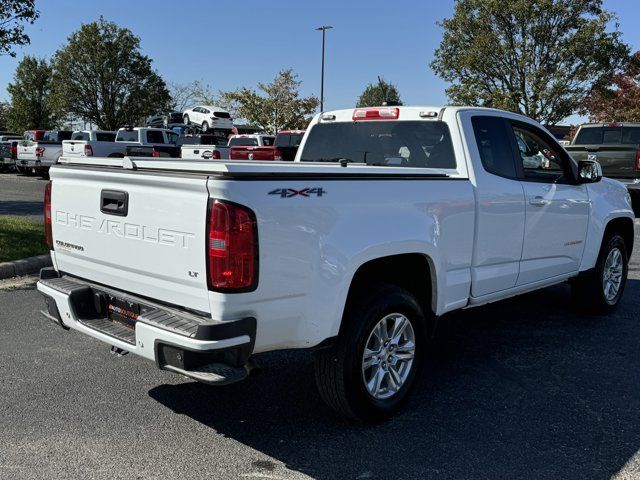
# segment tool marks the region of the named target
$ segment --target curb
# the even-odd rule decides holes
[[[52,266],[51,256],[48,254],[22,259],[9,262],[0,263],[0,280],[18,276],[31,274],[39,272],[41,268]]]

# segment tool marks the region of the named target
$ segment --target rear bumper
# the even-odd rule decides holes
[[[43,159],[41,160],[30,160],[22,161],[22,165],[31,168],[45,168],[50,167],[53,163],[50,161]]]
[[[0,157],[0,165],[7,166],[13,166],[16,164],[16,160],[15,159],[7,158]]]
[[[44,295],[47,307],[42,313],[45,317],[66,329],[76,330],[122,350],[136,354],[155,362],[159,368],[176,372],[205,383],[218,384],[230,383],[246,377],[245,367],[252,352],[255,341],[256,321],[251,316],[234,321],[218,321],[156,304],[146,299],[69,276],[60,276],[53,268],[41,270],[41,278],[37,285],[38,290]],[[120,299],[140,305],[140,316],[129,326],[113,321],[106,316],[103,302],[106,295],[113,295]]]

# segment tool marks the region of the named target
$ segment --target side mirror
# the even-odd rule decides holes
[[[580,183],[595,183],[601,180],[603,175],[601,166],[599,162],[591,160],[583,160],[578,162],[578,175]]]

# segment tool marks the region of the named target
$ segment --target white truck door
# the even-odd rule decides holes
[[[546,132],[530,124],[510,121],[519,157],[517,163],[526,199],[526,217],[524,241],[520,270],[517,285],[522,285],[577,271],[582,257],[590,212],[590,203],[585,185],[576,185],[571,182],[572,176],[569,157]]]
[[[523,187],[518,178],[508,124],[504,118],[480,113],[462,112],[461,117],[463,128],[473,167],[473,177],[476,199],[476,231],[471,273],[472,277],[471,296],[478,297],[515,287],[518,278],[525,226],[525,208]]]

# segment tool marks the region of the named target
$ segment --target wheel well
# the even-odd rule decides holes
[[[630,218],[625,217],[615,218],[609,221],[606,226],[603,239],[615,232],[621,235],[625,243],[628,257],[630,258],[632,253],[634,241],[634,222]]]
[[[434,294],[432,289],[436,282],[432,280],[432,269],[428,259],[425,255],[417,253],[402,254],[379,258],[365,263],[358,268],[352,280],[347,297],[347,304],[353,296],[361,292],[369,285],[380,282],[392,284],[404,288],[414,295],[425,313],[433,312],[432,301]]]

